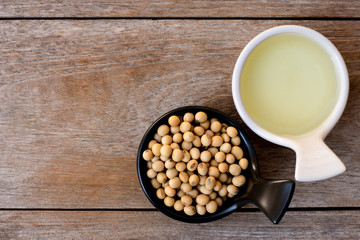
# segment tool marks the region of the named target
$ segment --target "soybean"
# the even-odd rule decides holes
[[[218,148],[214,147],[209,148],[207,149],[211,154],[212,157],[215,157],[215,155],[218,151],[219,152]]]
[[[235,185],[231,184],[227,186],[227,189],[228,193],[233,194],[231,195],[236,195],[238,193],[238,189]]]
[[[160,172],[158,173],[156,178],[159,183],[161,183],[161,184],[166,182],[167,181],[167,177],[165,173],[164,172]]]
[[[232,164],[235,162],[235,158],[233,154],[227,154],[225,159],[227,163]]]
[[[157,131],[157,134],[162,137],[168,134],[170,130],[169,126],[168,126],[164,124],[160,126]]]
[[[171,149],[170,145],[163,145],[160,149],[161,156],[162,155],[166,157],[170,157],[172,153],[172,147]]]
[[[190,151],[190,155],[192,159],[199,159],[200,157],[200,150],[197,148],[192,148]]]
[[[165,205],[169,207],[172,207],[174,205],[175,201],[175,199],[171,197],[167,196],[166,198],[165,196],[164,203]]]
[[[206,180],[207,178],[207,176],[200,176],[200,177],[199,185],[205,185]]]
[[[157,197],[162,200],[162,199],[166,198],[164,197],[166,196],[163,188],[159,188],[156,192]]]
[[[210,166],[213,166],[218,167],[219,163],[214,159],[213,158],[210,162]]]
[[[218,180],[222,183],[226,183],[228,179],[228,175],[225,173],[221,173],[219,177],[218,176]]]
[[[170,179],[176,177],[178,175],[178,171],[174,168],[170,168],[172,169],[168,169],[166,172],[166,176]]]
[[[184,152],[182,150],[178,149],[174,149],[172,153],[172,159],[176,162],[180,162],[184,157]]]
[[[243,158],[243,150],[238,146],[233,146],[231,150],[231,152],[237,160],[241,160],[239,159]]]
[[[173,188],[169,186],[166,186],[164,189],[166,195],[170,197],[174,197],[176,193],[176,190]]]
[[[173,134],[179,133],[180,131],[180,127],[178,126],[171,126],[170,128],[170,132]]]
[[[152,165],[152,169],[157,172],[159,172],[163,171],[165,166],[164,167],[164,162],[163,162],[159,160],[157,161],[155,161]]]
[[[233,185],[236,185],[234,186],[239,187],[245,184],[246,180],[246,178],[242,175],[238,175],[240,176],[233,177],[232,180]]]
[[[226,173],[229,169],[228,164],[223,162],[219,164],[218,167],[219,171],[222,173]]]
[[[156,171],[152,170],[154,169],[149,169],[147,172],[147,177],[151,179],[156,177],[157,174]]]
[[[166,163],[164,164],[166,169],[170,169],[175,167],[175,163],[176,164],[173,160],[170,159],[164,162]]]
[[[223,201],[222,198],[218,197],[216,198],[215,199],[216,204],[217,202],[218,207],[221,207],[223,205]]]
[[[153,156],[153,152],[149,149],[148,149],[144,151],[142,157],[143,155],[143,159],[147,161],[151,160]]]
[[[180,125],[180,131],[183,133],[188,132],[186,131],[190,131],[191,127],[191,124],[190,123],[185,121],[186,122],[182,122]]]
[[[179,163],[176,163],[175,167],[177,171],[181,173],[182,172],[184,172],[187,168],[186,163],[182,162],[177,162]]]
[[[206,210],[205,206],[197,204],[196,206],[196,210],[199,215],[205,215],[206,214]]]
[[[180,124],[180,118],[178,116],[174,115],[170,117],[169,116],[168,122],[170,126],[176,126]]]
[[[189,151],[192,147],[192,143],[191,142],[183,141],[181,145],[181,147],[184,151],[185,150]]]
[[[174,189],[175,189],[179,188],[181,184],[181,179],[180,181],[179,177],[175,177],[169,180],[169,186]]]
[[[181,143],[183,139],[183,135],[180,133],[175,133],[173,136],[173,142],[177,143]]]
[[[176,200],[178,201],[175,201],[174,205],[174,209],[177,211],[182,211],[184,209],[184,205],[182,204],[181,200]]]
[[[218,206],[216,202],[212,200],[213,201],[210,201],[207,205],[206,203],[206,208],[207,212],[211,213],[215,213],[217,210]]]
[[[178,144],[173,142],[173,143],[170,144],[170,146],[173,150],[176,149],[180,149],[180,146]]]
[[[182,160],[182,161],[186,163],[190,161],[191,157],[189,152],[187,150],[183,150],[184,156]]]
[[[190,171],[194,171],[196,170],[198,166],[198,162],[196,160],[192,160],[188,162],[187,165],[187,169]]]
[[[179,190],[176,195],[180,198],[185,195],[185,192],[183,190]]]
[[[200,178],[199,179],[198,175],[194,174],[195,175],[191,175],[189,178],[189,182],[191,186],[197,186],[199,184]]]
[[[197,189],[193,189],[186,194],[190,196],[194,199],[195,198],[196,198],[199,193]]]
[[[223,139],[225,143],[229,143],[231,139],[227,133],[222,133],[221,136]]]
[[[172,137],[170,135],[166,135],[162,137],[161,142],[162,144],[166,145],[170,145],[172,142]]]
[[[206,134],[204,134],[203,136],[202,134],[201,141],[202,145],[206,147],[210,146],[211,145],[211,141],[212,141],[210,136]]]
[[[189,175],[185,172],[180,172],[179,177],[179,178],[183,183],[187,183],[189,180]]]
[[[202,176],[205,176],[208,172],[208,168],[206,164],[202,162],[203,163],[198,164],[197,169],[198,173]]]
[[[202,151],[200,155],[200,160],[203,162],[209,162],[211,159],[211,153],[209,151],[205,150],[206,151]]]
[[[222,127],[221,123],[219,121],[215,121],[213,122],[212,122],[210,127],[211,131],[213,131],[215,133],[220,132],[220,131]]]
[[[216,181],[215,185],[213,190],[215,191],[219,191],[221,189],[222,185],[220,181]]]
[[[211,176],[207,178],[205,184],[205,185],[208,190],[212,190],[214,188],[216,181],[214,177],[212,176]]]
[[[246,170],[248,166],[248,160],[246,158],[242,158],[241,160],[240,158],[239,164],[242,170]]]
[[[238,133],[238,132],[235,127],[229,126],[231,127],[228,127],[226,131],[228,135],[232,138],[236,137]]]
[[[200,126],[204,128],[206,131],[210,126],[210,121],[207,120],[207,121],[200,123]]]
[[[200,126],[196,126],[195,128],[194,126],[194,132],[197,136],[201,136],[204,135],[205,131],[204,128]]]
[[[217,196],[217,193],[215,192],[213,192],[209,194],[209,196],[211,200],[215,200]]]
[[[195,136],[192,132],[188,131],[184,133],[183,136],[184,141],[188,142],[192,142],[195,138]]]
[[[199,148],[202,146],[201,143],[201,138],[199,136],[195,136],[194,140],[192,142],[193,146]]]
[[[220,151],[226,153],[230,153],[232,148],[231,145],[231,144],[224,142],[226,143],[223,143],[220,147]]]
[[[220,176],[220,172],[218,168],[213,166],[211,166],[210,168],[209,166],[208,175],[210,176],[214,176],[212,177],[218,178]]]
[[[191,191],[192,190],[192,186],[188,183],[182,183],[180,187],[181,190],[185,193],[187,193]]]
[[[240,145],[241,141],[241,140],[239,136],[235,136],[237,137],[231,138],[231,143],[236,146]]]
[[[153,178],[152,180],[151,178],[151,183],[154,188],[157,189],[161,187],[161,184],[156,180],[158,179]]]
[[[181,197],[181,201],[184,206],[190,206],[192,204],[193,200],[189,195],[183,195],[185,196]]]
[[[195,115],[195,121],[199,122],[200,123],[205,123],[203,122],[207,121],[207,114],[205,112],[199,111],[201,112],[197,112]]]
[[[223,144],[223,140],[221,136],[213,136],[211,139],[211,145],[215,147],[219,147]]]
[[[217,152],[215,155],[215,160],[219,163],[223,162],[225,160],[225,156],[226,157],[224,152]]]
[[[188,206],[184,207],[184,210],[185,214],[186,214],[190,216],[192,216],[196,214],[196,210],[194,206],[190,205],[192,206]]]
[[[185,113],[183,117],[183,120],[188,122],[192,122],[194,119],[194,114],[189,112],[187,113]]]
[[[196,199],[196,203],[200,205],[204,205],[203,206],[207,204],[210,200],[210,197],[204,194],[201,194],[197,196]]]
[[[241,167],[237,164],[231,164],[229,167],[229,172],[234,176],[238,176],[241,172]]]

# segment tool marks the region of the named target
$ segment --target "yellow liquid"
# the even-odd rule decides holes
[[[309,132],[317,127],[329,116],[335,105],[338,95],[338,83],[333,63],[329,55],[320,45],[308,38],[295,34],[290,34],[286,33],[273,36],[260,43],[250,54],[244,65],[241,77],[240,89],[243,103],[249,115],[258,125],[267,130],[278,135],[285,136],[297,136]]]

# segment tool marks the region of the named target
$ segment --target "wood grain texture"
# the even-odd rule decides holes
[[[358,211],[350,212],[337,211],[331,212],[288,212],[279,225],[275,225],[271,222],[260,212],[249,213],[241,212],[234,213],[229,216],[214,222],[199,224],[187,224],[170,219],[158,212],[60,212],[34,211],[30,212],[17,211],[13,212],[0,212],[0,239],[7,239],[123,239],[223,239],[327,239],[359,239],[360,235],[359,230],[360,216]]]
[[[237,1],[233,0],[227,1],[221,1],[201,0],[197,1],[181,0],[169,0],[163,1],[159,0],[151,1],[142,0],[128,1],[92,0],[79,0],[75,1],[69,0],[58,1],[52,0],[48,1],[42,0],[2,0],[0,4],[0,17],[297,17],[301,18],[306,17],[323,17],[327,18],[336,17],[343,17],[347,18],[360,17],[360,2],[351,0],[300,0],[296,1],[276,0]]]
[[[136,173],[136,153],[142,136],[154,120],[164,113],[174,108],[187,105],[202,105],[220,109],[242,123],[234,107],[231,94],[231,77],[234,64],[241,50],[250,39],[265,29],[281,24],[298,24],[310,27],[323,33],[338,47],[348,67],[350,78],[350,94],[344,114],[336,126],[326,139],[328,144],[344,162],[348,169],[346,173],[326,181],[311,183],[297,183],[291,207],[335,207],[360,205],[360,193],[357,186],[360,181],[359,103],[360,83],[360,26],[358,21],[317,21],[191,20],[129,20],[35,21],[0,21],[0,208],[148,208],[152,207],[141,190]],[[242,124],[252,140],[257,152],[262,176],[269,178],[294,178],[295,152],[267,142],[258,137]]]

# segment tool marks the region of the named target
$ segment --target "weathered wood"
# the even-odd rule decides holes
[[[97,212],[65,212],[12,211],[8,212],[0,212],[0,239],[125,239],[241,239],[327,239],[359,239],[360,235],[359,228],[360,216],[358,211],[292,212],[287,213],[280,224],[275,226],[261,212],[248,213],[242,212],[234,213],[229,216],[214,222],[199,224],[188,224],[173,220],[158,212]]]
[[[32,0],[2,0],[0,4],[0,16],[3,17],[301,17],[324,17],[328,18],[335,17],[343,17],[347,18],[360,17],[360,5],[359,1],[347,0],[308,0],[288,1],[284,0],[246,1],[218,1],[204,0],[198,1],[180,0],[169,0],[163,1],[159,0],[151,1],[142,0],[132,1],[87,0],[80,0],[74,1],[70,0],[58,1]]]
[[[233,67],[240,51],[250,39],[263,30],[280,24],[300,24],[316,29],[333,41],[343,55],[348,67],[350,78],[350,93],[347,107],[341,120],[327,138],[327,143],[348,167],[347,173],[329,180],[313,183],[298,183],[291,207],[360,206],[360,194],[357,184],[360,180],[359,116],[360,70],[360,26],[358,21],[313,21],[195,20],[87,20],[80,21],[0,21],[0,208],[145,208],[152,207],[141,190],[136,175],[136,159],[137,149],[142,136],[151,123],[168,110],[185,105],[202,105],[222,110],[241,122],[233,104],[231,93],[231,78]],[[242,124],[251,137],[258,155],[262,176],[269,178],[294,178],[295,155],[292,151],[267,142],[256,136]]]

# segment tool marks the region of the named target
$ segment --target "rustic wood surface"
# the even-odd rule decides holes
[[[0,1],[0,112],[0,239],[100,239],[175,239],[236,238],[291,239],[359,239],[360,223],[360,137],[360,20],[360,3],[356,1],[262,1],[195,1],[177,1],[153,2],[140,1],[116,3],[112,1],[6,1]],[[215,222],[197,225],[181,223],[170,219],[155,210],[142,191],[136,175],[136,155],[140,141],[147,128],[162,114],[174,108],[189,105],[203,105],[224,111],[239,121],[252,140],[258,156],[261,175],[266,178],[294,179],[295,154],[292,150],[272,144],[260,138],[244,125],[234,107],[231,92],[231,76],[236,59],[246,43],[263,30],[282,24],[297,24],[315,29],[330,39],[340,51],[347,65],[350,78],[350,92],[347,106],[341,119],[325,140],[347,167],[347,172],[331,179],[312,183],[296,183],[296,190],[288,211],[279,226],[274,226],[260,211],[249,209],[236,213]],[[117,17],[125,19],[96,19],[96,17]],[[134,17],[142,18],[153,17],[158,19],[130,19]],[[288,17],[293,19],[275,19],[279,17]],[[60,19],[41,19],[45,17]]]
[[[318,240],[347,239],[360,239],[359,227],[360,217],[359,211],[348,212],[344,211],[333,211],[329,212],[317,211],[289,211],[279,225],[274,225],[259,212],[238,212],[217,221],[198,225],[180,222],[168,218],[159,212],[145,211],[138,212],[128,211],[123,212],[73,211],[68,212],[40,211],[18,211],[14,212],[0,212],[0,221],[2,230],[0,234],[0,239],[52,239],[61,237],[62,239],[187,239],[201,240],[206,239],[314,239]]]
[[[360,2],[355,0],[299,0],[295,1],[279,0],[259,0],[223,1],[201,0],[197,1],[183,0],[159,0],[149,1],[145,0],[125,1],[95,0],[64,0],[60,1],[50,0],[2,0],[0,7],[0,17],[261,17],[317,17],[321,17],[360,18]]]
[[[357,21],[331,21],[331,28],[328,21],[249,21],[243,20],[221,21],[216,20],[190,21],[178,20],[156,21],[147,20],[97,21],[80,21],[9,21],[0,23],[0,31],[6,34],[2,40],[0,89],[1,109],[0,121],[1,181],[0,203],[3,208],[137,208],[152,207],[143,194],[137,179],[135,163],[138,145],[147,128],[162,114],[176,107],[195,104],[221,109],[241,122],[233,104],[231,93],[231,75],[235,61],[244,45],[259,32],[270,27],[282,24],[300,24],[314,28],[330,38],[339,49],[348,65],[350,76],[350,93],[347,107],[340,121],[327,138],[327,142],[349,168],[346,173],[326,181],[311,183],[298,183],[291,207],[351,207],[360,205],[360,192],[356,183],[360,182],[359,122],[353,116],[359,116],[360,52],[360,26]],[[295,161],[294,151],[265,142],[244,126],[253,140],[259,159],[262,176],[269,178],[293,178]]]

